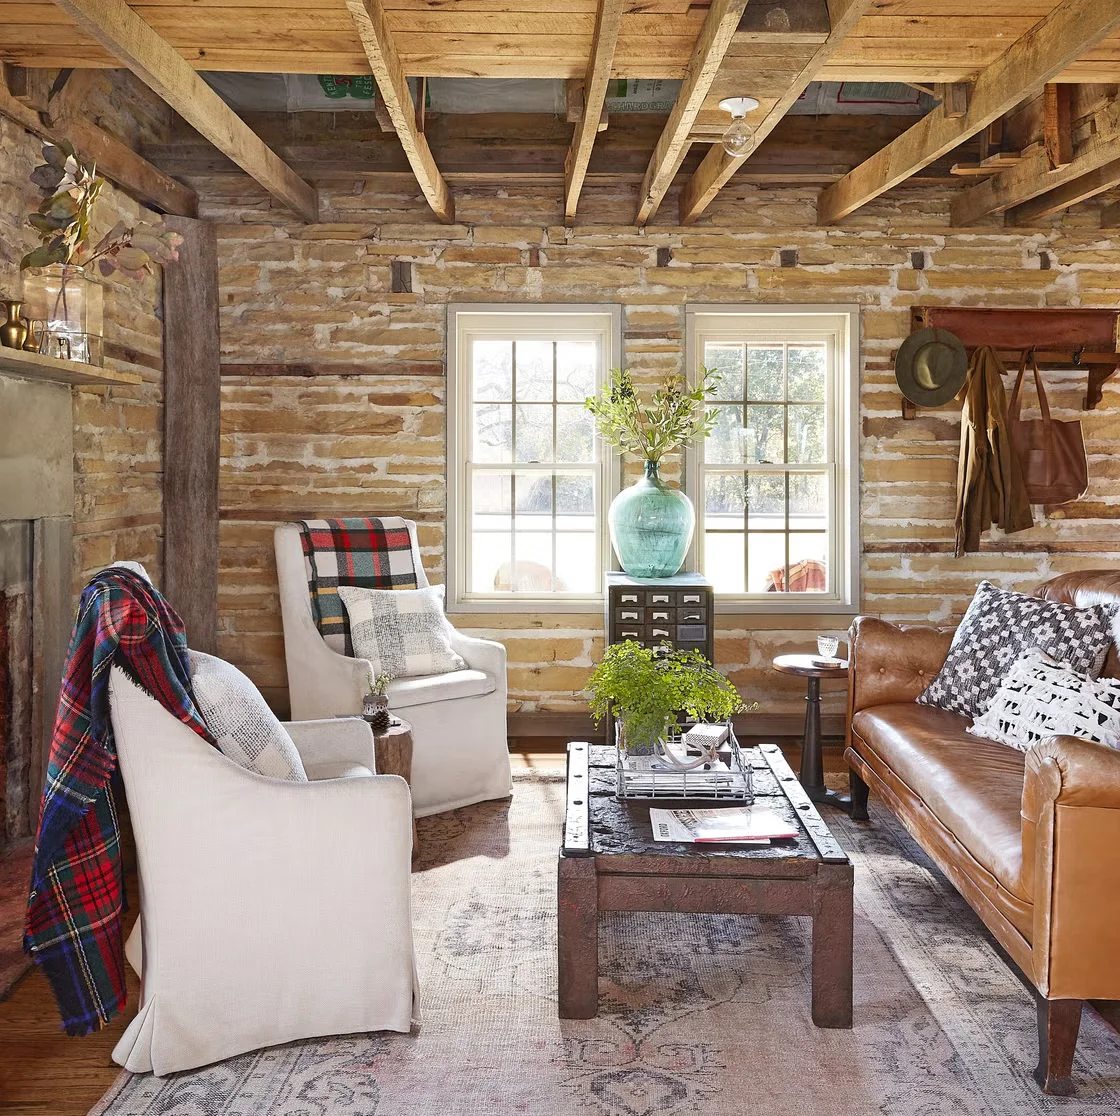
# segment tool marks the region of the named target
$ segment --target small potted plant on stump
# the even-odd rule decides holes
[[[367,683],[367,691],[363,698],[362,715],[376,735],[384,734],[392,724],[388,705],[387,688],[393,678],[392,674],[385,672],[378,675]]]

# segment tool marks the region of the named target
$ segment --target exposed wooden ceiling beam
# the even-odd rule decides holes
[[[56,0],[58,6],[127,66],[141,80],[211,142],[264,187],[274,197],[310,223],[317,219],[318,205],[315,191],[276,156],[200,77],[174,48],[157,34],[121,0]]]
[[[634,222],[641,227],[655,214],[689,147],[689,134],[733,38],[748,0],[713,0],[702,27],[677,99],[655,148],[639,193],[639,203]]]
[[[0,115],[6,116],[42,140],[57,144],[67,139],[84,157],[95,160],[99,173],[136,200],[163,213],[192,217],[197,214],[197,197],[194,190],[177,181],[89,119],[75,114],[72,100],[56,97],[48,102],[48,112],[38,112],[11,94],[5,82],[0,81]],[[78,71],[79,75],[94,74],[98,71]]]
[[[576,124],[571,144],[565,162],[565,224],[569,226],[574,223],[580,193],[583,185],[595,140],[598,133],[621,23],[624,0],[599,0],[598,9],[588,69],[583,85],[583,106],[582,117]]]
[[[1044,217],[1066,209],[1077,203],[1094,197],[1120,184],[1120,158],[1082,175],[1070,182],[1011,209],[1007,214],[1006,223],[1012,226],[1029,226]]]
[[[1066,0],[1016,41],[977,78],[966,115],[951,120],[940,105],[892,143],[821,193],[818,203],[819,224],[833,224],[899,183],[980,131],[1050,81],[1083,52],[1120,26],[1120,7],[1115,0]]]
[[[1094,115],[1091,133],[1081,142],[1072,161],[1062,166],[1052,167],[1045,147],[1031,153],[1015,165],[958,195],[951,206],[951,223],[956,226],[968,226],[988,215],[1015,209],[1010,221],[1016,224],[1028,224],[1042,215],[1058,210],[1101,191],[1092,189],[1092,184],[1100,178],[1098,172],[1120,158],[1120,101],[1113,101]],[[1068,198],[1066,204],[1056,204]]]
[[[386,107],[395,127],[396,133],[429,206],[440,221],[451,224],[454,220],[454,201],[450,188],[438,169],[425,137],[418,128],[417,117],[407,79],[387,25],[385,13],[381,0],[346,0],[346,4],[357,30]]]
[[[861,17],[872,6],[873,0],[831,0],[829,7],[831,29],[827,37],[812,54],[801,69],[792,75],[789,85],[770,110],[756,127],[754,149],[744,157],[730,156],[719,143],[713,144],[701,164],[681,193],[679,218],[682,225],[690,224],[698,218],[732,176],[751,156],[798,99],[823,65],[827,62]]]

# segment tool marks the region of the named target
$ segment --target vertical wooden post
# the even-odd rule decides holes
[[[182,217],[166,217],[166,224],[184,237],[179,261],[164,269],[164,487],[164,593],[184,620],[190,647],[213,654],[217,631],[218,513],[220,366],[217,245],[213,224]]]

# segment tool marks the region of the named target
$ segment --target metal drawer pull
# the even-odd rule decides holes
[[[624,593],[620,595],[620,601],[623,603],[632,603],[636,604],[638,601],[638,597],[636,593]]]
[[[699,622],[703,621],[703,612],[693,612],[691,613],[686,613],[683,617],[683,622]]]
[[[653,620],[668,621],[669,619],[669,615],[667,611],[654,611],[652,618]]]
[[[620,620],[634,621],[641,619],[639,615],[636,611],[628,610],[621,612]]]
[[[698,594],[691,594],[687,593],[682,596],[683,603],[688,604],[699,604],[701,601],[701,596]]]
[[[631,639],[638,640],[641,634],[637,631],[621,631],[619,634],[622,639]]]
[[[668,594],[651,594],[651,600],[653,604],[669,604],[669,598]]]
[[[668,629],[653,628],[651,634],[653,638],[669,638],[670,633]]]

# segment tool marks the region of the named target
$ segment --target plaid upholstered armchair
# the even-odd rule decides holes
[[[423,816],[510,795],[511,781],[506,730],[506,653],[501,643],[469,637],[451,629],[451,648],[466,664],[465,668],[428,676],[395,678],[388,686],[389,708],[412,724],[413,752],[411,783],[415,816]],[[314,555],[315,535],[300,523],[278,526],[274,536],[292,720],[306,720],[360,713],[372,667],[369,661],[349,654],[331,625],[342,620],[340,606],[330,615],[331,597],[323,595],[315,581],[326,573],[331,583],[369,585],[374,572],[383,587],[428,587],[413,522],[395,517],[376,520],[329,522],[377,525],[400,537],[407,530],[407,542],[368,556],[369,550],[344,554]]]

